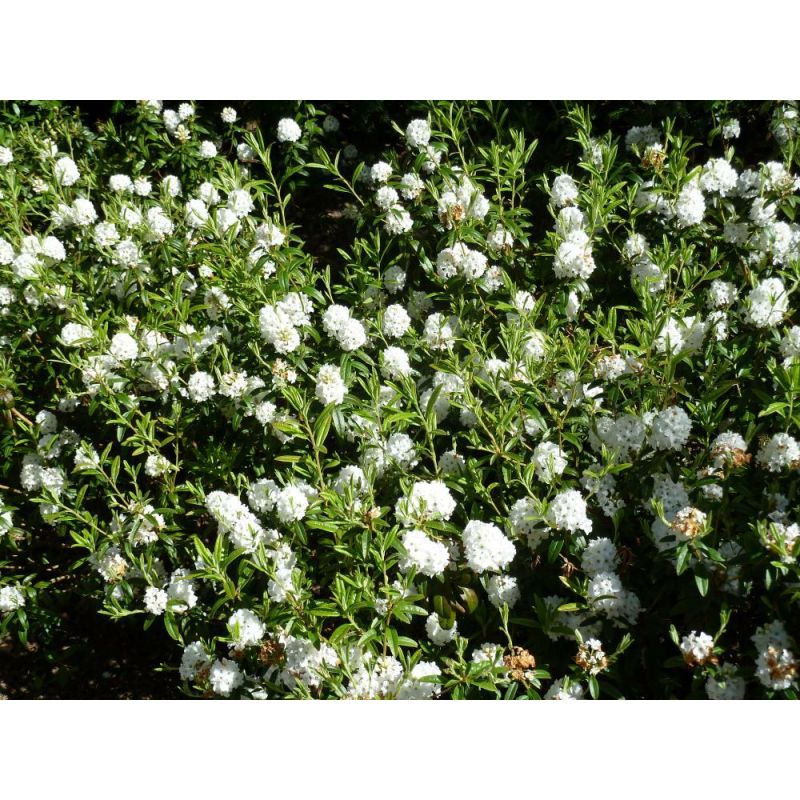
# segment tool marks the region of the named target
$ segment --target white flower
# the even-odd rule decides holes
[[[167,592],[156,587],[150,586],[145,590],[144,599],[144,604],[145,608],[149,613],[157,616],[163,614],[167,607],[168,599]]]
[[[257,548],[259,543],[271,538],[264,530],[256,518],[236,496],[220,491],[215,491],[208,494],[206,498],[206,508],[218,524],[219,534],[227,534],[235,546],[251,553]]]
[[[113,336],[109,350],[109,354],[119,361],[129,361],[134,360],[138,357],[139,349],[137,342],[130,334],[124,333],[118,333]]]
[[[554,682],[545,694],[545,699],[552,700],[566,700],[570,701],[583,699],[585,692],[581,684],[571,680],[568,687],[564,688],[563,679],[559,679]]]
[[[777,433],[760,449],[756,457],[757,463],[771,472],[778,472],[788,468],[794,468],[800,466],[800,446],[795,438],[785,433]]]
[[[174,175],[165,175],[161,181],[161,185],[166,192],[171,197],[178,197],[182,192],[182,187],[180,179]]]
[[[355,494],[362,494],[366,492],[369,486],[365,475],[362,469],[357,466],[351,465],[346,465],[340,469],[339,474],[333,483],[332,487],[340,496],[346,496],[348,492]]]
[[[406,572],[412,567],[416,568],[417,573],[432,577],[443,574],[450,561],[449,551],[444,545],[429,538],[422,530],[413,529],[403,534],[402,545],[407,555],[400,562],[400,569]]]
[[[302,131],[296,120],[289,118],[284,118],[279,121],[277,128],[277,140],[282,143],[287,142],[296,142],[302,137]]]
[[[179,672],[182,680],[189,681],[196,679],[200,673],[207,671],[211,665],[211,660],[201,642],[196,641],[186,645],[183,653]]]
[[[632,127],[627,131],[625,139],[626,149],[631,150],[636,147],[642,150],[659,143],[660,136],[658,130],[651,125],[637,126]]]
[[[431,130],[428,121],[423,119],[415,119],[410,122],[406,129],[406,138],[409,145],[414,148],[419,149],[424,149],[428,145],[431,135]]]
[[[402,468],[409,468],[417,465],[416,449],[412,439],[407,434],[401,433],[394,433],[388,439],[385,446],[385,455],[389,462],[397,465]],[[440,508],[444,507],[440,501]]]
[[[240,687],[243,683],[243,678],[241,672],[237,663],[226,658],[214,662],[209,673],[209,679],[212,689],[216,694],[227,697],[236,689]]]
[[[192,375],[187,382],[187,387],[190,399],[196,403],[204,402],[209,399],[214,395],[216,390],[214,378],[210,374],[200,371]]]
[[[460,326],[457,318],[453,316],[447,317],[439,313],[435,313],[428,316],[425,322],[423,334],[425,340],[429,347],[434,350],[443,350],[448,349],[453,345],[455,338],[460,332]]]
[[[413,173],[405,173],[401,179],[400,184],[400,193],[405,200],[413,200],[417,198],[425,188],[424,181],[417,175]]]
[[[209,220],[209,213],[205,203],[200,199],[191,199],[186,203],[184,215],[186,223],[193,228],[198,228],[204,225]]]
[[[262,307],[259,313],[259,324],[261,333],[264,339],[275,348],[276,352],[283,354],[292,352],[299,347],[301,341],[300,336],[288,314],[278,306],[269,305]]]
[[[487,237],[487,245],[493,250],[499,251],[506,248],[510,248],[513,244],[513,236],[501,224],[497,224],[494,231]]]
[[[224,107],[221,112],[220,116],[223,122],[227,124],[231,124],[235,123],[238,117],[237,113],[235,109],[231,107]]]
[[[700,510],[691,506],[687,506],[680,509],[675,515],[670,524],[670,529],[674,535],[677,542],[683,542],[690,541],[703,534],[706,525],[707,515]]]
[[[145,178],[137,178],[133,183],[133,191],[140,197],[147,197],[153,190],[153,185]]]
[[[8,241],[1,237],[0,238],[0,265],[10,265],[14,259],[14,249]]]
[[[216,145],[212,142],[207,140],[200,143],[199,152],[200,156],[205,159],[209,159],[214,158],[217,154],[217,150]]]
[[[228,621],[228,628],[233,641],[233,649],[240,650],[258,644],[265,635],[265,626],[254,612],[248,609],[239,609],[231,615]]]
[[[375,192],[375,201],[377,206],[384,211],[398,204],[399,198],[397,191],[391,187],[383,185]]]
[[[448,520],[457,506],[444,482],[436,481],[415,482],[409,495],[403,497],[398,500],[395,507],[395,512],[399,521],[409,528],[418,522],[424,522],[428,520]]]
[[[714,641],[711,636],[703,632],[699,634],[694,630],[691,633],[683,637],[680,646],[684,659],[689,666],[701,665],[705,663],[711,656],[713,652]]]
[[[717,279],[710,284],[708,295],[708,303],[713,308],[722,308],[730,306],[736,301],[738,294],[738,290],[734,284]]]
[[[275,501],[276,512],[281,522],[285,524],[294,521],[298,521],[304,518],[309,502],[307,497],[300,487],[293,485],[288,485],[279,490],[276,494]]]
[[[492,605],[497,608],[501,608],[506,603],[510,609],[514,607],[521,597],[516,578],[506,575],[492,575],[487,584],[487,594]]]
[[[674,355],[681,354],[689,355],[697,351],[701,346],[708,326],[700,317],[689,316],[682,319],[668,318],[655,341],[656,349],[660,352],[668,352]]]
[[[315,393],[317,398],[325,405],[331,404],[338,405],[342,403],[347,390],[338,367],[331,364],[321,366],[318,372]]]
[[[161,207],[157,206],[148,209],[146,216],[147,225],[150,233],[150,239],[153,241],[162,241],[174,231],[174,225]]]
[[[194,607],[197,602],[194,583],[188,576],[190,571],[186,569],[176,569],[172,574],[167,588],[168,602],[168,606],[175,614],[182,614]]]
[[[722,128],[722,137],[725,139],[729,139],[738,138],[741,132],[740,123],[738,119],[732,118],[724,121]]]
[[[396,347],[388,347],[383,351],[381,361],[381,372],[384,377],[390,380],[395,380],[403,376],[410,375],[412,371],[409,360],[408,354],[402,348]]]
[[[553,527],[573,533],[580,530],[588,534],[592,532],[592,521],[588,518],[586,502],[577,490],[566,490],[557,494],[555,498],[549,504],[547,514],[547,521]]]
[[[559,208],[574,203],[577,199],[579,195],[579,190],[574,180],[568,175],[564,174],[556,177],[553,182],[550,193],[550,198],[553,205]]]
[[[583,552],[581,560],[581,567],[589,576],[594,576],[602,572],[614,573],[618,564],[618,556],[616,548],[608,537],[590,540]]]
[[[453,622],[452,626],[448,629],[441,627],[439,620],[438,614],[434,612],[430,614],[426,621],[426,632],[431,642],[436,645],[441,646],[446,644],[453,640],[458,635],[457,623]]]
[[[787,365],[800,356],[800,326],[794,325],[786,331],[780,343],[780,350]]]
[[[255,151],[246,142],[242,142],[237,145],[237,159],[243,162],[255,160],[256,156]]]
[[[478,574],[487,571],[498,572],[505,568],[514,558],[516,551],[515,545],[506,537],[498,527],[490,523],[471,520],[467,524],[462,533],[462,539],[465,557],[470,568]]]
[[[93,233],[93,237],[98,247],[110,247],[118,242],[120,238],[119,233],[114,223],[99,223],[94,228]]]
[[[267,249],[281,246],[285,240],[285,235],[278,225],[271,220],[267,220],[256,228],[256,238],[260,245]]]
[[[612,617],[616,614],[620,598],[624,590],[618,575],[612,572],[599,572],[592,576],[587,589],[587,598],[594,608]]]
[[[80,227],[86,227],[95,221],[98,216],[93,204],[88,200],[84,198],[78,198],[72,202],[70,218],[73,224]]]
[[[452,247],[444,249],[438,254],[436,266],[437,274],[444,280],[460,275],[469,281],[476,281],[482,276],[487,268],[487,257],[483,254],[470,248],[462,243],[458,243]]]
[[[80,173],[74,161],[70,158],[65,156],[59,159],[55,165],[54,174],[57,182],[63,186],[71,186],[78,181],[80,177]]]
[[[390,338],[398,338],[404,335],[409,328],[411,321],[409,314],[404,307],[398,304],[394,304],[387,307],[384,313],[383,322],[383,334]]]
[[[745,311],[745,319],[757,328],[774,327],[781,323],[789,311],[788,296],[783,283],[780,278],[769,278],[759,282],[749,293]]]
[[[235,189],[228,193],[227,200],[227,209],[234,215],[236,219],[242,219],[254,210],[254,204],[251,196],[248,190],[242,189]]]
[[[684,186],[679,193],[675,208],[678,223],[680,227],[687,227],[696,225],[702,222],[706,208],[705,200],[697,181],[691,181]]]
[[[409,213],[399,204],[395,204],[387,210],[384,222],[384,227],[387,233],[391,235],[401,235],[408,232],[413,227],[413,221]]]
[[[716,676],[709,676],[705,684],[706,693],[710,700],[739,700],[744,699],[746,687],[746,684],[743,678],[737,675],[736,668],[729,664],[725,664],[720,669]]]
[[[756,676],[765,687],[774,691],[784,690],[797,686],[797,678],[800,666],[792,651],[792,643],[781,621],[776,620],[771,623],[757,629],[752,639],[759,653],[756,662]]]
[[[678,406],[671,406],[657,413],[652,422],[652,429],[648,440],[650,445],[657,450],[681,450],[688,440],[692,425],[691,420],[684,410]]]
[[[19,609],[25,605],[25,598],[21,591],[17,588],[12,586],[5,586],[0,589],[0,613],[7,613]]]
[[[60,337],[63,343],[69,347],[74,347],[87,342],[93,338],[93,331],[87,326],[77,323],[68,323],[61,329]]]
[[[490,203],[480,189],[474,185],[468,177],[464,174],[457,183],[449,180],[445,181],[438,205],[438,211],[440,220],[445,227],[449,229],[463,220],[482,220],[489,211]]]
[[[704,167],[700,180],[700,186],[703,191],[710,193],[718,193],[721,198],[735,192],[738,180],[738,174],[726,159],[716,158],[708,161]]]
[[[562,474],[567,465],[564,451],[556,444],[552,442],[542,442],[535,448],[532,459],[535,466],[535,472],[538,479],[545,483],[552,483],[554,479]]]
[[[565,240],[558,247],[553,265],[554,273],[557,278],[580,278],[587,279],[593,272],[596,266],[593,258],[591,241],[585,231],[577,229],[569,233]]]
[[[392,168],[388,163],[380,161],[375,164],[367,171],[370,179],[376,183],[385,183],[392,174]]]
[[[145,467],[145,473],[151,477],[157,477],[162,475],[169,471],[171,464],[167,458],[159,454],[152,454],[147,457]]]

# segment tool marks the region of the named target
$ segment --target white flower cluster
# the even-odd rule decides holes
[[[436,271],[440,278],[447,280],[458,275],[469,281],[476,281],[484,274],[487,268],[487,257],[481,253],[470,248],[466,245],[459,242],[452,247],[441,250],[437,257]]]
[[[256,518],[236,496],[220,491],[213,491],[206,496],[206,508],[218,524],[220,534],[228,535],[235,546],[249,552],[255,551],[260,544],[267,541],[269,537]]]
[[[417,700],[428,699],[440,695],[440,687],[428,678],[436,678],[441,675],[441,669],[433,662],[420,661],[406,674],[401,662],[392,656],[381,656],[366,661],[363,657],[358,659],[358,667],[353,672],[353,676],[347,691],[347,697],[362,699],[394,699]]]
[[[410,526],[433,520],[448,520],[456,508],[456,504],[447,486],[442,481],[418,481],[413,484],[411,492],[398,500],[395,506],[395,513],[399,522],[406,526]]]
[[[692,423],[686,412],[679,406],[670,406],[654,415],[650,434],[648,438],[649,443],[655,450],[680,450],[687,442],[691,433]]]
[[[689,666],[693,666],[702,665],[712,656],[714,644],[714,638],[702,631],[699,635],[696,631],[692,631],[691,633],[683,637],[680,644],[680,649],[684,659]]]
[[[315,393],[318,399],[325,405],[340,405],[343,401],[347,391],[346,387],[338,367],[330,364],[321,366],[318,372]]]
[[[558,493],[548,506],[547,515],[547,523],[557,529],[574,533],[580,530],[588,534],[592,532],[592,522],[587,515],[587,503],[577,490],[569,489]]]
[[[443,574],[450,562],[450,556],[448,548],[443,544],[432,539],[423,531],[418,529],[413,529],[403,534],[402,545],[405,555],[400,564],[401,569],[406,572],[413,567],[418,573],[429,577],[433,577]]]
[[[562,449],[554,442],[541,442],[534,450],[532,459],[535,466],[535,470],[537,478],[546,484],[550,484],[559,476],[563,473],[567,465],[566,455]]]
[[[495,524],[471,520],[467,524],[462,533],[462,541],[464,548],[464,554],[470,569],[479,574],[487,571],[499,572],[507,567],[513,559],[516,553],[516,546],[502,532]]]
[[[438,203],[438,211],[440,220],[447,229],[464,220],[483,220],[490,208],[490,203],[479,188],[464,174],[459,181],[446,181]]]
[[[25,597],[17,587],[11,586],[0,587],[0,613],[9,613],[25,606]]]
[[[752,638],[754,644],[758,652],[756,663],[756,675],[760,682],[767,688],[774,691],[784,690],[792,687],[796,688],[800,671],[800,664],[797,660],[792,649],[793,643],[782,622],[776,620],[766,625],[758,628]]]
[[[769,278],[759,282],[748,294],[745,313],[746,321],[758,328],[774,327],[780,324],[789,311],[788,296],[783,283],[780,278]]]
[[[797,468],[800,464],[800,445],[794,437],[785,433],[776,433],[759,450],[756,457],[757,463],[771,472],[779,472],[788,468]]]
[[[337,342],[343,351],[352,352],[364,346],[367,341],[367,335],[363,323],[359,320],[351,316],[350,308],[340,305],[331,305],[325,311],[322,318],[322,324],[326,333]]]
[[[636,622],[641,609],[640,602],[636,594],[624,588],[615,567],[618,563],[618,554],[612,542],[606,538],[588,541],[580,565],[590,578],[587,590],[587,599],[592,609],[605,615],[617,625],[630,625]]]
[[[295,351],[301,343],[301,338],[298,329],[309,324],[311,315],[313,311],[313,304],[307,296],[301,293],[291,293],[276,303],[264,306],[259,313],[259,325],[262,337],[280,354],[286,354]]]

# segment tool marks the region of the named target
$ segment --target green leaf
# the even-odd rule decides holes
[[[313,431],[314,444],[317,450],[321,449],[329,432],[332,422],[332,417],[335,406],[331,404],[325,407],[316,420]]]
[[[436,594],[433,599],[434,610],[437,614],[439,618],[439,622],[442,628],[449,629],[455,620],[455,612],[447,599],[442,594]]]
[[[479,604],[479,599],[477,594],[471,587],[462,587],[459,593],[462,601],[467,610],[467,613],[471,614],[475,612]]]
[[[691,555],[688,546],[684,544],[678,550],[676,566],[676,574],[680,575],[687,569]]]
[[[707,577],[695,574],[695,582],[697,586],[699,592],[701,596],[705,597],[707,595],[709,587],[709,580]]]

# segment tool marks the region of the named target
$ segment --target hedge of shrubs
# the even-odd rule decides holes
[[[299,103],[248,116],[247,104],[115,103],[98,123],[68,104],[5,103],[0,112],[0,448],[0,634],[46,646],[79,598],[116,621],[132,616],[145,631],[162,626],[176,644],[167,668],[187,696],[236,698],[795,698],[798,675],[800,326],[795,308],[800,265],[798,110],[793,103],[527,105],[453,102],[369,106]]]

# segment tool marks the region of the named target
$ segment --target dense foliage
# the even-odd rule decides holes
[[[145,103],[109,106],[100,122],[64,104],[5,104],[0,111],[0,505],[0,634],[38,642],[40,654],[79,598],[114,619],[133,617],[152,635],[162,626],[176,644],[169,668],[185,694],[197,697],[432,698],[794,698],[798,679],[800,328],[794,308],[800,272],[799,177],[800,123],[794,103],[527,105],[488,103],[244,106]]]

